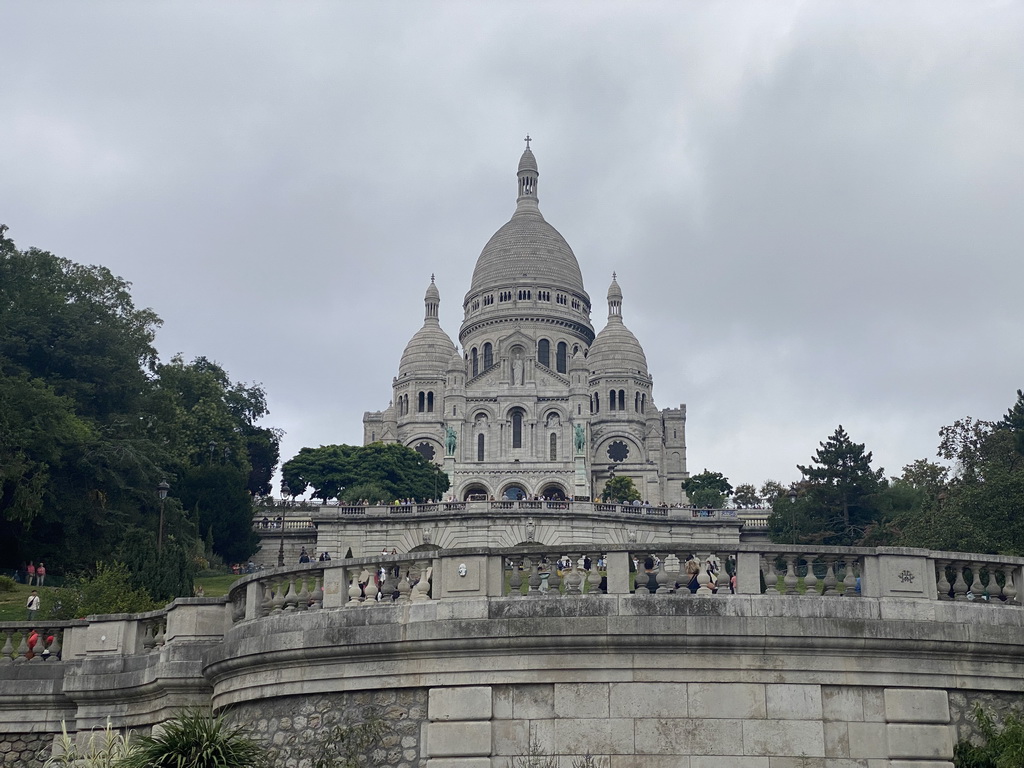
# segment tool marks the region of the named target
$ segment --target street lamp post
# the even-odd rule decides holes
[[[278,555],[278,566],[284,566],[285,562],[284,557],[284,533],[285,519],[284,515],[281,515],[280,526],[280,543]],[[290,496],[290,488],[286,483],[282,482],[281,490],[282,496],[282,501],[285,497]]]
[[[798,495],[795,487],[791,487],[787,495],[790,501],[790,511],[791,543],[795,544],[795,505]]]
[[[157,486],[157,490],[160,501],[160,511],[158,537],[158,551],[162,552],[164,533],[165,509],[165,500],[170,487],[166,480],[162,480]]]

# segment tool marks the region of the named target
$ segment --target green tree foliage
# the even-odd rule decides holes
[[[215,716],[204,710],[191,708],[183,710],[170,720],[164,723],[158,735],[138,737],[133,743],[130,754],[119,763],[119,768],[259,768],[268,764],[267,754],[264,746],[252,738],[245,727],[229,723],[224,716]]]
[[[10,567],[28,560],[45,560],[53,573],[87,571],[144,536],[155,542],[161,506],[155,486],[166,479],[172,487],[164,509],[169,545],[161,556],[170,575],[151,585],[154,595],[163,595],[171,583],[190,591],[190,578],[180,576],[180,565],[194,570],[200,523],[216,532],[215,548],[226,556],[255,551],[250,518],[240,511],[242,495],[267,493],[277,460],[280,432],[257,423],[268,412],[262,387],[233,383],[221,367],[205,358],[158,364],[153,339],[160,320],[151,310],[135,308],[128,283],[102,267],[83,266],[36,249],[18,250],[0,225],[0,565]],[[221,484],[224,498],[212,499],[205,469],[214,463],[235,473]],[[142,579],[158,565],[149,561],[136,576]],[[183,509],[174,496],[187,497],[190,507]],[[141,558],[132,558],[132,568],[142,567]],[[208,447],[211,442],[217,444],[213,461]]]
[[[1024,555],[1024,518],[1019,514],[1024,505],[1024,455],[1020,450],[1024,428],[1024,397],[1018,389],[1016,401],[1001,421],[994,422],[964,418],[940,430],[939,457],[953,464],[952,473],[937,465],[920,461],[909,467],[904,477],[920,491],[920,504],[896,517],[901,531],[897,544],[947,550]]]
[[[95,576],[86,575],[68,578],[64,587],[55,590],[49,606],[44,606],[52,618],[61,619],[79,618],[96,614],[123,613],[135,613],[153,610],[160,606],[145,589],[137,584],[126,566],[121,563],[101,563],[97,564]]]
[[[744,508],[754,508],[759,507],[762,503],[762,499],[758,492],[756,487],[752,484],[741,484],[736,487],[733,497],[733,500],[737,507]]]
[[[719,508],[723,507],[727,499],[733,492],[733,487],[723,474],[705,469],[701,474],[693,475],[683,482],[682,486],[692,505],[701,508]]]
[[[316,448],[302,448],[297,455],[285,463],[282,468],[284,481],[292,495],[300,495],[309,487],[313,487],[313,497],[325,500],[342,496],[347,489],[356,489],[360,486],[376,488],[381,501],[389,502],[396,499],[411,498],[421,501],[440,497],[450,487],[446,472],[412,449],[396,444],[373,443],[366,446],[329,445]]]
[[[959,768],[1018,768],[1024,764],[1024,723],[1019,712],[1013,712],[1006,716],[1001,726],[980,707],[976,706],[973,715],[983,736],[984,742],[981,746],[966,740],[959,741],[954,750],[954,767]]]
[[[865,445],[854,443],[840,425],[830,438],[820,444],[809,465],[797,467],[805,478],[795,486],[797,495],[794,500],[787,495],[776,498],[769,524],[773,540],[783,542],[813,542],[829,545],[849,545],[863,543],[866,536],[880,523],[880,495],[887,487],[883,470],[871,468],[872,453],[865,451]]]
[[[641,499],[641,495],[635,485],[633,479],[627,476],[616,476],[611,478],[606,482],[602,491],[602,501],[608,503],[630,503]]]

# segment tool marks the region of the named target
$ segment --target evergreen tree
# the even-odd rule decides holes
[[[725,505],[726,498],[734,493],[732,486],[723,474],[706,470],[701,473],[690,477],[682,483],[682,487],[693,506],[701,508],[720,508]]]

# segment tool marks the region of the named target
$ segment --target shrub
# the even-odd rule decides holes
[[[973,715],[986,742],[982,745],[976,745],[966,740],[961,740],[956,746],[954,752],[954,765],[958,768],[1016,768],[1024,764],[1024,723],[1019,712],[1014,712],[1006,716],[1001,729],[996,723],[980,706],[976,706]]]
[[[131,743],[131,732],[123,734],[113,729],[109,721],[104,729],[92,729],[84,745],[80,747],[76,744],[76,739],[67,733],[66,722],[62,721],[61,734],[55,738],[55,749],[57,753],[45,761],[44,768],[117,768],[121,760],[129,755],[133,747]]]
[[[16,586],[15,580],[9,576],[4,575],[0,575],[0,592],[11,592],[15,590]]]
[[[97,614],[146,612],[161,607],[154,602],[147,591],[134,585],[126,567],[120,563],[108,564],[98,563],[96,576],[80,576],[68,580],[66,587],[54,591],[49,600],[48,617],[58,619],[76,618]]]
[[[163,724],[159,734],[139,737],[131,753],[119,764],[117,768],[257,768],[268,764],[263,745],[251,738],[243,726],[230,724],[221,716],[215,716],[201,709],[191,708],[181,711],[177,716]]]

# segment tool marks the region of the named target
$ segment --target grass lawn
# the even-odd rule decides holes
[[[26,606],[29,595],[33,587],[16,583],[14,591],[6,592],[0,592],[0,621],[27,621]],[[41,599],[41,609],[38,616],[45,616],[48,598],[52,597],[53,589],[46,587],[38,588]]]
[[[227,595],[231,585],[241,577],[233,574],[218,575],[197,577],[193,580],[196,587],[202,586],[206,597],[215,597]]]

